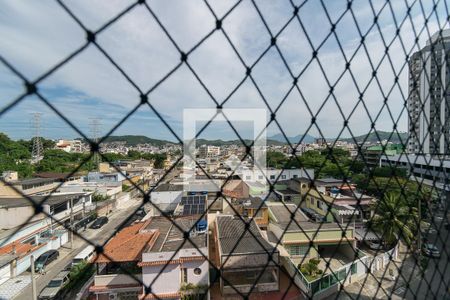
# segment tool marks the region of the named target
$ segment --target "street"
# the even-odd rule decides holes
[[[47,266],[45,275],[35,274],[36,279],[37,295],[43,290],[50,280],[53,278],[71,262],[72,258],[76,256],[82,249],[88,245],[86,241],[74,234],[74,248],[70,250],[70,241],[58,250],[60,253],[59,258],[54,262]],[[92,229],[88,228],[84,231],[79,232],[84,238],[96,244],[102,244],[107,241],[110,237],[114,235],[119,224],[123,221],[142,203],[136,199],[132,199],[133,203],[128,207],[124,209],[116,211],[108,216],[109,222],[99,229]],[[31,283],[25,288],[13,299],[17,300],[29,300],[32,294]]]
[[[435,244],[438,248],[441,254],[440,258],[430,258],[427,269],[426,269],[424,278],[416,277],[410,282],[410,290],[407,289],[404,295],[405,299],[450,299],[450,266],[449,262],[450,258],[450,243],[448,242],[450,239],[450,232],[442,227],[439,235],[429,235],[429,242]]]

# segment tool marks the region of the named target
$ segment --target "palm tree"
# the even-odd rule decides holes
[[[392,245],[399,239],[403,239],[409,246],[415,238],[415,234],[418,222],[418,218],[417,207],[408,205],[406,199],[398,194],[392,192],[384,195],[383,199],[374,204],[374,216],[371,223],[371,227],[378,233],[382,235],[382,237],[387,245]]]

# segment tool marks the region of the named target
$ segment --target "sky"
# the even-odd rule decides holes
[[[391,0],[389,6],[383,1],[353,0],[350,12],[345,0],[324,1],[293,1],[294,5],[300,5],[297,18],[292,18],[294,9],[290,1],[255,1],[257,7],[250,1],[244,0],[237,5],[235,1],[162,1],[147,0],[151,12],[143,5],[136,5],[115,22],[96,35],[96,41],[104,52],[91,44],[37,84],[47,104],[34,95],[28,96],[7,111],[3,109],[25,92],[23,81],[0,62],[0,119],[0,130],[15,139],[31,137],[34,133],[31,123],[32,113],[42,113],[40,135],[50,138],[73,138],[81,135],[92,136],[92,119],[99,119],[99,132],[104,135],[112,131],[113,135],[131,134],[175,141],[183,136],[183,110],[187,108],[216,108],[215,100],[220,103],[227,99],[223,108],[266,108],[269,121],[271,110],[276,112],[277,125],[274,121],[267,128],[267,136],[279,134],[282,130],[289,136],[308,134],[318,137],[346,137],[368,133],[374,120],[376,130],[391,131],[395,121],[399,131],[407,131],[407,114],[404,101],[408,90],[408,71],[405,58],[425,45],[430,36],[441,28],[449,28],[445,1],[438,1],[434,13],[431,1]],[[86,44],[86,32],[56,1],[14,1],[0,0],[0,56],[30,81],[34,81]],[[124,0],[80,0],[63,2],[84,27],[95,32],[134,2]],[[211,124],[199,137],[212,139],[235,139],[236,135],[225,122]],[[140,91],[150,91],[148,99],[155,112],[147,105],[139,106],[133,114],[116,129],[115,125],[140,104]],[[251,123],[236,123],[236,129],[245,138],[251,137]],[[180,64],[180,51],[189,53],[187,63]],[[223,31],[215,30],[217,18],[221,18]],[[296,87],[292,89],[293,76],[299,76]],[[319,47],[316,59],[311,61],[313,50]],[[246,66],[252,66],[251,77],[246,75]],[[344,56],[352,60],[347,71]],[[335,34],[330,34],[331,22],[335,23]],[[126,76],[105,56],[106,52]],[[377,68],[377,80],[372,79],[373,68]],[[276,36],[276,47],[270,45],[272,36]],[[79,133],[69,126],[66,120],[78,128]],[[377,25],[373,26],[374,14],[378,15]],[[363,102],[359,101],[360,91],[364,91]],[[348,119],[348,128],[343,129],[344,119]],[[360,33],[366,36],[362,48]],[[311,127],[312,114],[317,121]],[[409,18],[406,5],[411,6]],[[330,98],[330,86],[335,86]],[[386,55],[385,43],[390,45]],[[398,83],[393,82],[398,75]]]

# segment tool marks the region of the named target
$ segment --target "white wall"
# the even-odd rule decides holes
[[[155,204],[164,204],[179,203],[181,200],[182,195],[182,191],[166,191],[156,192],[156,191],[151,193],[151,201]]]

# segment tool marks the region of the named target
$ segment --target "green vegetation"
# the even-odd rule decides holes
[[[409,246],[415,238],[415,232],[417,231],[418,219],[419,221],[417,207],[411,206],[407,199],[399,194],[392,192],[383,195],[385,197],[372,206],[375,214],[371,222],[371,227],[382,236],[387,246],[391,246],[395,245],[398,239],[403,239]]]
[[[190,283],[185,283],[181,285],[180,289],[181,299],[186,300],[192,300],[203,299],[204,297],[205,292],[207,291],[208,287],[207,285],[197,285]]]
[[[70,281],[66,287],[67,291],[75,290],[81,288],[82,285],[94,274],[95,270],[94,265],[89,263],[85,261],[81,261],[81,262],[75,265],[71,270],[69,275],[70,279]]]
[[[146,136],[138,135],[124,135],[122,136],[110,136],[105,139],[104,142],[125,142],[129,146],[135,146],[138,144],[151,144],[151,145],[159,147],[168,144],[176,144],[173,142],[167,141],[165,140],[153,139]]]
[[[267,158],[267,166],[277,168],[298,168],[302,167],[312,169],[314,169],[315,173],[318,178],[331,177],[337,178],[350,177],[354,174],[362,172],[364,168],[364,164],[361,162],[352,160],[348,151],[339,148],[335,148],[330,151],[329,150],[317,151],[306,151],[303,155],[295,157],[288,157],[281,153],[280,152],[268,151],[266,156]]]
[[[68,153],[62,150],[54,149],[54,142],[43,139],[44,149],[44,158],[36,164],[30,164],[32,145],[32,141],[26,141],[22,140],[16,141],[11,140],[6,134],[0,133],[0,173],[4,171],[17,171],[20,178],[30,178],[34,173],[43,172],[52,172],[65,173],[72,172],[79,167],[78,172],[94,171],[97,167],[94,162],[89,153]],[[105,160],[112,162],[117,160],[134,159],[142,159],[153,160],[155,163],[155,168],[163,168],[166,154],[160,154],[142,153],[135,151],[130,151],[127,155],[123,155],[111,153],[107,153],[103,154]]]
[[[105,201],[110,199],[110,196],[98,194],[99,193],[94,193],[92,196],[92,201],[95,202],[100,202]]]
[[[308,281],[312,281],[318,278],[323,274],[323,270],[319,269],[318,266],[320,262],[320,260],[319,259],[311,258],[308,262],[298,266],[298,267],[301,272],[306,278]]]

